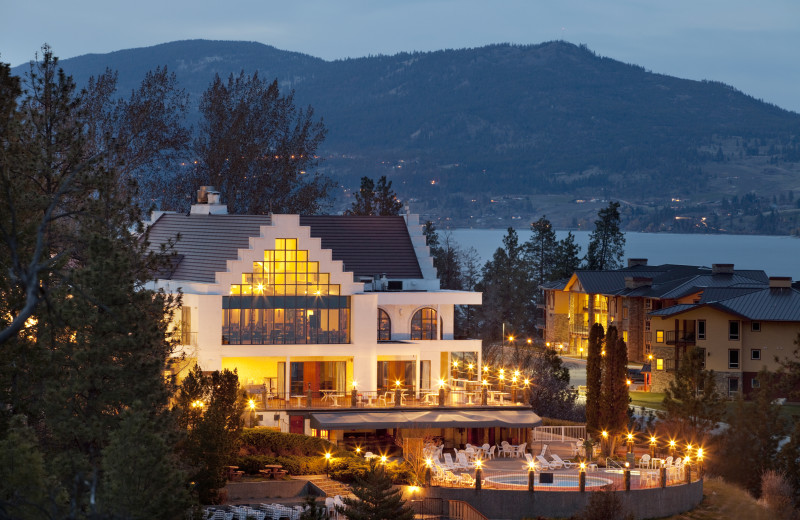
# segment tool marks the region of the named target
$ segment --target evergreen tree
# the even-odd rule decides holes
[[[576,396],[570,384],[570,377],[569,370],[563,363],[561,357],[553,349],[537,349],[532,355],[529,361],[522,366],[526,373],[530,373],[531,379],[534,383],[531,388],[531,399],[530,403],[536,413],[541,416],[553,419],[563,419],[568,420],[572,419],[571,415],[575,404]]]
[[[386,176],[381,176],[378,181],[375,191],[375,206],[377,214],[385,216],[398,215],[403,205],[392,189],[392,181],[387,181]]]
[[[679,362],[674,378],[670,381],[663,400],[664,411],[658,413],[660,419],[665,421],[673,436],[702,442],[724,416],[725,408],[724,397],[717,389],[714,372],[702,369],[703,351],[697,348],[690,348]]]
[[[349,520],[413,520],[414,516],[413,510],[405,505],[400,489],[392,489],[392,483],[385,471],[384,467],[373,463],[363,479],[357,477],[355,482],[352,486],[352,491],[356,498],[345,497],[342,499],[345,506],[340,512]]]
[[[103,506],[103,512],[112,517],[136,519],[165,518],[182,518],[191,505],[185,474],[177,470],[179,463],[174,452],[155,425],[150,422],[138,402],[132,408],[124,412],[119,428],[111,433],[108,445],[103,449],[103,483],[100,502]]]
[[[543,304],[543,294],[540,288],[542,284],[553,279],[553,274],[556,263],[556,256],[558,252],[558,245],[555,233],[549,220],[543,215],[539,220],[531,224],[532,237],[525,243],[525,254],[532,277],[534,293],[538,304]]]
[[[444,289],[459,290],[463,289],[462,267],[461,263],[462,251],[453,240],[449,232],[445,233],[443,241],[431,220],[424,224],[423,233],[426,238],[426,242],[429,247],[433,261],[434,266],[437,270],[437,274],[440,281],[440,287]]]
[[[778,448],[787,433],[786,424],[780,412],[780,406],[774,403],[769,394],[769,376],[763,371],[758,375],[763,387],[755,391],[752,401],[738,400],[733,411],[726,419],[729,426],[722,434],[718,454],[715,458],[714,467],[726,480],[742,485],[756,497],[760,496],[761,486],[761,478],[765,471],[779,469]]]
[[[345,212],[350,215],[376,215],[387,216],[398,215],[402,207],[402,203],[391,189],[392,182],[387,180],[386,176],[380,177],[376,186],[375,182],[370,178],[365,176],[361,178],[361,183],[359,191],[355,195],[355,199],[350,209]]]
[[[580,257],[580,247],[575,241],[575,237],[570,230],[565,238],[558,242],[552,270],[552,280],[556,280],[564,278],[569,278],[579,267],[581,262]]]
[[[506,334],[520,336],[526,335],[531,336],[536,332],[532,317],[535,306],[533,302],[530,279],[523,253],[523,247],[519,244],[518,235],[511,227],[503,239],[503,247],[496,250],[492,259],[485,264],[482,274],[482,280],[477,289],[484,293],[484,302],[480,309],[481,321],[481,329],[485,340],[494,341],[501,339],[504,322],[506,325]]]
[[[186,436],[180,448],[184,458],[193,468],[192,478],[201,503],[215,503],[219,500],[218,490],[224,487],[226,480],[225,469],[235,455],[243,425],[242,415],[245,409],[245,394],[240,390],[237,373],[228,370],[216,371],[206,376],[197,364],[182,382],[176,400],[176,409],[181,427],[186,429]]]
[[[593,270],[610,270],[622,267],[622,260],[624,255],[625,237],[620,228],[619,202],[610,202],[608,207],[601,209],[598,213],[598,218],[595,222],[595,230],[591,233],[586,258],[586,268]]]
[[[355,195],[355,199],[351,207],[346,213],[353,215],[371,215],[375,214],[375,209],[374,204],[375,200],[374,191],[374,181],[370,178],[365,176],[361,178],[361,183],[359,191]]]
[[[604,340],[605,332],[603,327],[600,323],[596,323],[591,326],[588,341],[588,346],[586,370],[587,376],[586,405],[587,427],[587,432],[591,434],[596,434],[601,428],[601,407],[603,357],[601,353],[604,347]]]
[[[629,397],[627,383],[627,347],[624,341],[619,336],[616,327],[611,325],[606,333],[605,340],[605,351],[601,393],[601,416],[600,425],[613,436],[622,434],[628,422],[628,412]]]
[[[57,67],[57,60],[46,47],[42,61],[33,64],[16,123],[17,139],[26,145],[27,153],[14,162],[15,174],[4,178],[4,195],[14,194],[11,227],[5,230],[2,260],[7,268],[36,248],[50,261],[36,275],[37,292],[44,303],[34,307],[24,330],[4,343],[5,356],[0,359],[0,401],[7,404],[0,419],[0,429],[7,423],[9,414],[24,416],[34,425],[38,443],[53,473],[67,492],[68,516],[94,515],[105,508],[103,483],[104,451],[122,424],[122,413],[139,401],[139,411],[170,450],[174,439],[167,404],[172,389],[162,377],[172,349],[168,331],[176,299],[143,288],[164,259],[147,252],[147,234],[139,219],[139,210],[131,201],[138,191],[134,182],[122,182],[111,156],[94,157],[86,142],[86,115],[71,79]],[[2,270],[3,309],[16,317],[27,304],[17,284],[14,268]],[[178,471],[165,472],[176,488],[183,484]],[[41,215],[49,213],[53,219],[42,221]]]

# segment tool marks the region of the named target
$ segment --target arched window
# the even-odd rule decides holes
[[[391,321],[387,312],[379,308],[378,311],[377,321],[378,335],[378,341],[386,341],[391,340]]]
[[[437,328],[437,314],[435,309],[429,308],[422,308],[415,313],[411,321],[411,340],[434,340],[438,339]]]

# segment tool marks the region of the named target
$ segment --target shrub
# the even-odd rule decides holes
[[[280,432],[263,427],[244,429],[241,438],[241,445],[240,454],[245,455],[253,455],[284,456],[288,455],[307,456],[319,456],[323,453],[336,451],[336,446],[324,439],[298,434]]]
[[[583,512],[576,516],[576,520],[632,520],[634,516],[623,509],[623,502],[616,492],[610,491],[596,491],[591,493],[587,506]]]
[[[266,465],[280,464],[290,475],[320,474],[325,472],[325,460],[318,456],[278,456],[252,455],[239,456],[236,460],[236,465],[243,471],[248,474],[257,475],[262,468]]]
[[[761,489],[761,500],[765,506],[778,514],[778,518],[791,518],[792,510],[792,488],[788,481],[782,473],[772,470],[767,470],[762,474]]]

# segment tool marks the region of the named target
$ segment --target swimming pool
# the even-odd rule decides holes
[[[535,485],[536,489],[547,488],[558,490],[579,490],[579,476],[576,474],[562,474],[554,473],[552,483],[539,483],[541,473],[537,474]],[[507,474],[496,476],[490,476],[485,479],[487,483],[491,483],[501,488],[516,489],[527,488],[528,484],[528,476],[526,472],[519,474]],[[610,479],[586,475],[586,490],[590,489],[602,487],[613,483]]]

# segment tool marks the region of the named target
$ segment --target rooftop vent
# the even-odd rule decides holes
[[[648,258],[629,258],[627,262],[627,267],[647,266],[648,262]]]
[[[734,274],[734,264],[712,264],[712,275],[723,274]]]

